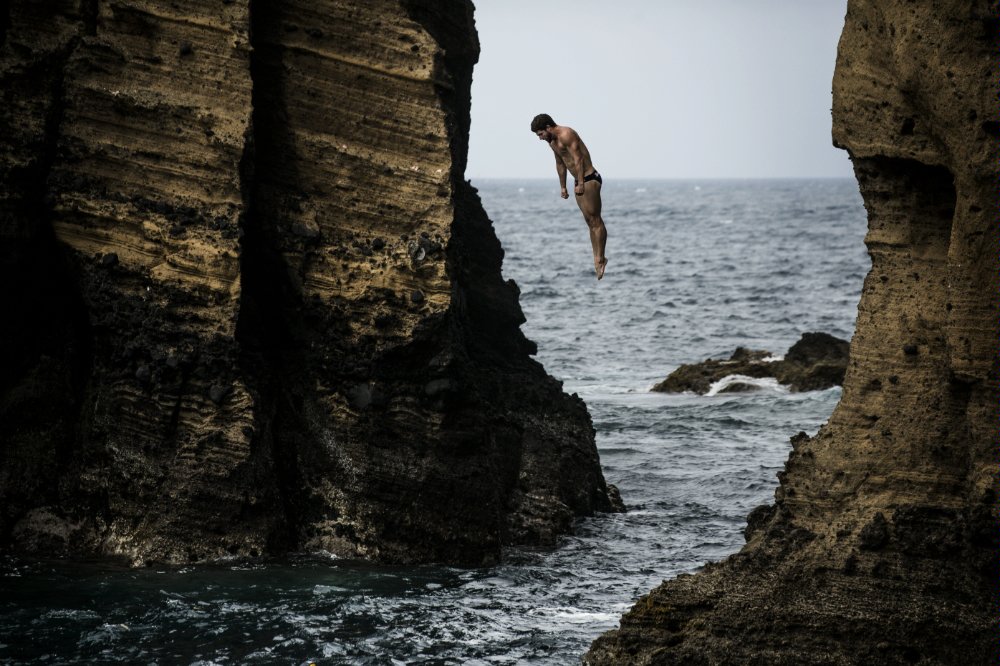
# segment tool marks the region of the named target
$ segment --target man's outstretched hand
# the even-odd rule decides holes
[[[569,193],[568,195],[568,191],[565,187],[561,189],[561,198],[566,199],[568,199]]]

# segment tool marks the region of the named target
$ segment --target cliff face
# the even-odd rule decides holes
[[[996,663],[996,637],[998,297],[997,178],[997,43],[1000,27],[994,3],[849,0],[834,80],[834,142],[849,151],[869,216],[868,248],[873,265],[864,285],[841,402],[816,437],[796,436],[772,506],[760,507],[748,516],[747,545],[737,554],[703,572],[669,581],[639,600],[615,631],[598,638],[587,657],[590,663],[825,663]]]
[[[346,2],[15,0],[0,14],[0,271],[4,285],[0,327],[0,537],[7,548],[50,555],[92,553],[171,561],[305,549],[391,561],[486,562],[506,543],[549,544],[577,516],[611,508],[586,409],[529,358],[534,346],[521,335],[517,287],[500,279],[502,251],[473,189],[464,181],[472,68],[478,56],[471,2]]]

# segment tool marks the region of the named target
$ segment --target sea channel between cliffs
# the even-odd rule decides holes
[[[850,3],[835,81],[835,141],[851,153],[858,181],[609,181],[604,191],[616,257],[603,284],[591,280],[577,214],[558,205],[551,182],[465,181],[471,72],[478,53],[470,4],[413,2],[350,5],[172,3],[10,3],[0,15],[1,134],[0,275],[6,283],[0,337],[5,374],[0,385],[2,588],[0,659],[7,661],[372,662],[567,663],[591,646],[588,663],[727,661],[807,663],[973,663],[993,653],[996,527],[996,154],[995,85],[979,85],[995,63],[997,17],[986,4],[958,16],[948,4]],[[682,362],[727,356],[734,348],[785,349],[807,330],[853,339],[845,387],[796,394],[764,381],[734,395],[653,395],[647,389]],[[619,486],[629,511],[616,514],[610,482]],[[945,626],[950,643],[920,629]],[[952,66],[922,67],[943,54]]]

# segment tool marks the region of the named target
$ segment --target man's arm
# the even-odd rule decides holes
[[[581,148],[582,143],[578,135],[573,131],[570,135],[567,147],[573,158],[574,169],[573,173],[576,184],[574,190],[577,195],[582,195],[584,191],[584,172],[585,168],[584,163],[585,162],[583,152]]]
[[[558,153],[555,153],[556,167],[557,172],[560,184],[562,198],[568,198],[568,192],[566,184],[567,174],[567,168]]]

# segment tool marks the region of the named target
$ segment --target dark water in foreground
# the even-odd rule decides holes
[[[559,200],[555,178],[546,182],[486,181],[476,184],[506,250],[505,275],[521,285],[527,335],[538,343],[540,362],[586,401],[593,417],[606,478],[619,486],[630,512],[585,519],[554,553],[511,551],[501,566],[474,571],[440,567],[383,568],[316,557],[269,563],[227,563],[178,569],[127,570],[100,565],[5,562],[0,570],[0,663],[321,664],[573,664],[598,634],[612,628],[636,598],[665,579],[736,551],[742,544],[744,517],[754,506],[770,500],[793,433],[815,433],[839,399],[839,389],[793,395],[765,382],[757,393],[699,396],[650,394],[647,389],[681,363],[729,354],[738,344],[783,353],[804,331],[824,331],[847,339],[852,334],[861,282],[869,264],[862,242],[866,218],[853,180],[663,182],[605,181],[604,194],[610,262],[604,282],[594,281],[586,229],[573,202]]]

